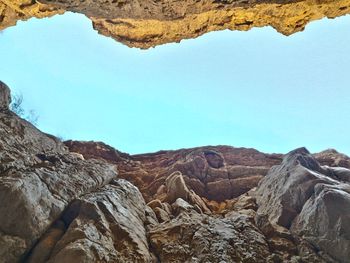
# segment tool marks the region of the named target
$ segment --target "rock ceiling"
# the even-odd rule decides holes
[[[184,0],[180,1],[168,0],[144,0],[140,1],[120,0],[45,0],[38,1],[31,0],[0,0],[0,30],[15,25],[18,20],[26,20],[33,17],[40,18],[48,17],[70,11],[84,14],[92,20],[93,28],[101,34],[108,36],[130,47],[136,47],[145,49],[162,44],[181,41],[183,39],[195,38],[208,32],[227,29],[232,30],[248,30],[255,27],[271,26],[284,35],[289,35],[303,30],[309,22],[327,17],[333,18],[350,13],[350,0],[221,0]]]

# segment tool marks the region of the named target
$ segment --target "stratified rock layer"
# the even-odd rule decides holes
[[[134,183],[141,191],[147,201],[154,199],[161,199],[167,195],[166,188],[168,177],[175,172],[180,172],[184,180],[190,189],[200,196],[210,200],[220,201],[237,197],[242,194],[257,186],[261,178],[266,175],[271,166],[281,163],[282,156],[278,154],[264,154],[254,149],[238,148],[226,146],[210,147],[212,146],[189,149],[185,149],[174,151],[164,151],[152,154],[146,154],[129,156],[116,151],[111,151],[110,147],[93,142],[79,142],[69,141],[64,143],[69,147],[71,151],[80,153],[86,158],[95,158],[107,161],[117,165],[120,176]],[[179,193],[186,190],[176,189],[175,192]]]
[[[31,17],[41,18],[63,12],[62,10],[83,13],[93,21],[93,27],[99,32],[131,47],[147,48],[162,44],[173,42],[178,42],[184,39],[194,38],[211,31],[228,29],[233,30],[248,30],[255,27],[271,26],[280,32],[286,35],[302,31],[309,22],[326,17],[333,18],[350,13],[350,0],[290,0],[286,1],[278,0],[249,0],[245,1],[237,0],[222,1],[196,0],[173,1],[165,0],[156,1],[148,0],[131,1],[127,0],[110,1],[98,0],[41,0],[43,4],[30,0],[0,0],[0,30],[15,24],[17,20],[25,20]]]
[[[266,154],[250,149],[222,146],[185,149],[132,156],[118,151],[103,143],[69,141],[64,144],[54,137],[41,132],[9,110],[10,92],[6,84],[0,84],[0,262],[54,263],[135,262],[143,263],[160,262],[204,262],[216,263],[229,262],[318,262],[325,263],[338,262],[345,263],[349,260],[350,234],[349,223],[350,213],[350,171],[347,167],[349,158],[333,150],[328,150],[312,156],[305,148],[295,150],[284,156],[280,154]]]

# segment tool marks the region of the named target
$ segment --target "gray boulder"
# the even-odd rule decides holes
[[[256,192],[256,196],[258,207],[258,213],[267,215],[271,223],[277,224],[286,227],[294,234],[306,240],[319,250],[323,251],[339,262],[348,262],[350,255],[350,187],[347,179],[350,171],[344,168],[340,169],[342,170],[326,167],[322,167],[305,148],[301,148],[288,153],[281,164],[272,168],[265,178],[261,180]]]

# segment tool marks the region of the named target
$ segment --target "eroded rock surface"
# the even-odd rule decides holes
[[[281,163],[282,154],[265,154],[253,149],[237,148],[226,146],[210,147],[212,146],[189,149],[183,149],[175,151],[162,151],[157,153],[129,156],[116,151],[111,151],[110,148],[102,143],[88,142],[83,143],[79,142],[69,141],[65,143],[73,152],[81,153],[86,158],[95,158],[104,160],[117,165],[121,177],[134,183],[141,190],[147,202],[153,199],[162,199],[164,194],[166,194],[166,184],[169,176],[176,172],[180,172],[189,189],[194,191],[198,195],[210,200],[220,201],[237,197],[242,194],[257,186],[261,178],[266,175],[271,166]],[[186,190],[176,189],[177,194]],[[108,157],[105,152],[109,152]]]
[[[286,36],[303,30],[308,23],[325,17],[333,18],[350,13],[350,0],[291,0],[287,1],[277,0],[249,0],[245,1],[237,0],[220,0],[216,1],[204,0],[190,0],[176,1],[162,0],[158,1],[146,0],[131,1],[127,0],[112,0],[108,1],[96,0],[43,0],[38,2],[34,0],[0,0],[0,30],[15,24],[17,20],[25,20],[31,17],[41,18],[68,11],[76,12],[84,14],[92,20],[94,29],[99,32],[131,47],[147,48],[171,42],[178,42],[183,39],[194,38],[211,31],[224,30],[248,30],[255,27],[271,26]]]
[[[170,221],[158,225],[151,228],[149,232],[151,245],[159,257],[160,262],[210,262],[214,263],[225,262],[265,262],[266,258],[269,254],[268,245],[263,235],[248,218],[248,216],[239,214],[233,214],[225,218],[216,218],[201,214],[195,211],[193,207],[184,201],[179,199],[176,205],[181,207],[177,216]]]
[[[66,208],[72,201],[86,194],[96,191],[117,177],[115,166],[96,160],[84,161],[69,152],[65,146],[55,137],[42,133],[29,123],[8,110],[8,88],[1,82],[0,89],[0,171],[0,254],[1,262],[17,262],[26,258],[35,244],[55,221],[59,219]]]
[[[64,213],[62,218],[69,227],[66,231],[64,235],[56,245],[48,261],[49,263],[82,262],[153,262],[153,257],[149,251],[149,249],[144,225],[146,220],[145,207],[145,203],[138,189],[129,182],[122,180],[116,180],[94,192],[88,194],[75,200]]]
[[[258,213],[268,215],[269,221],[285,227],[298,236],[303,238],[308,241],[319,250],[329,254],[332,258],[341,262],[347,262],[350,257],[350,183],[350,170],[344,168],[341,169],[343,176],[340,180],[333,169],[326,166],[321,166],[317,161],[304,147],[291,152],[285,157],[281,165],[272,168],[266,177],[262,179],[256,192],[257,202],[259,206]]]
[[[348,262],[350,242],[349,215],[350,207],[350,171],[347,167],[349,157],[331,149],[312,156],[305,148],[295,150],[284,156],[280,154],[266,154],[250,149],[223,146],[163,151],[151,154],[129,155],[118,151],[103,143],[69,141],[64,144],[54,137],[41,132],[9,110],[10,92],[7,85],[0,83],[0,262],[54,263],[133,262],[148,263],[155,262],[199,262],[203,263],[242,262],[322,262]]]
[[[37,18],[43,18],[52,16],[58,14],[63,14],[64,11],[58,8],[51,5],[46,5],[38,2],[34,0],[0,0],[0,31],[8,27],[16,25],[17,21],[22,20],[27,20],[34,17]]]

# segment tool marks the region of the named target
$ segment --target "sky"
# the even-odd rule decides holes
[[[269,27],[257,28],[247,32],[229,31],[212,32],[196,39],[183,41],[179,44],[168,44],[147,50],[129,48],[109,38],[99,35],[92,29],[91,22],[82,15],[68,13],[48,19],[32,19],[0,32],[0,79],[9,85],[13,92],[24,96],[24,109],[34,109],[39,117],[37,124],[41,130],[66,139],[103,141],[122,151],[132,154],[208,145],[228,145],[253,148],[266,152],[285,153],[303,145],[314,153],[332,147],[350,156],[350,31],[350,16],[330,20],[326,19],[310,23],[305,31],[286,37]]]

